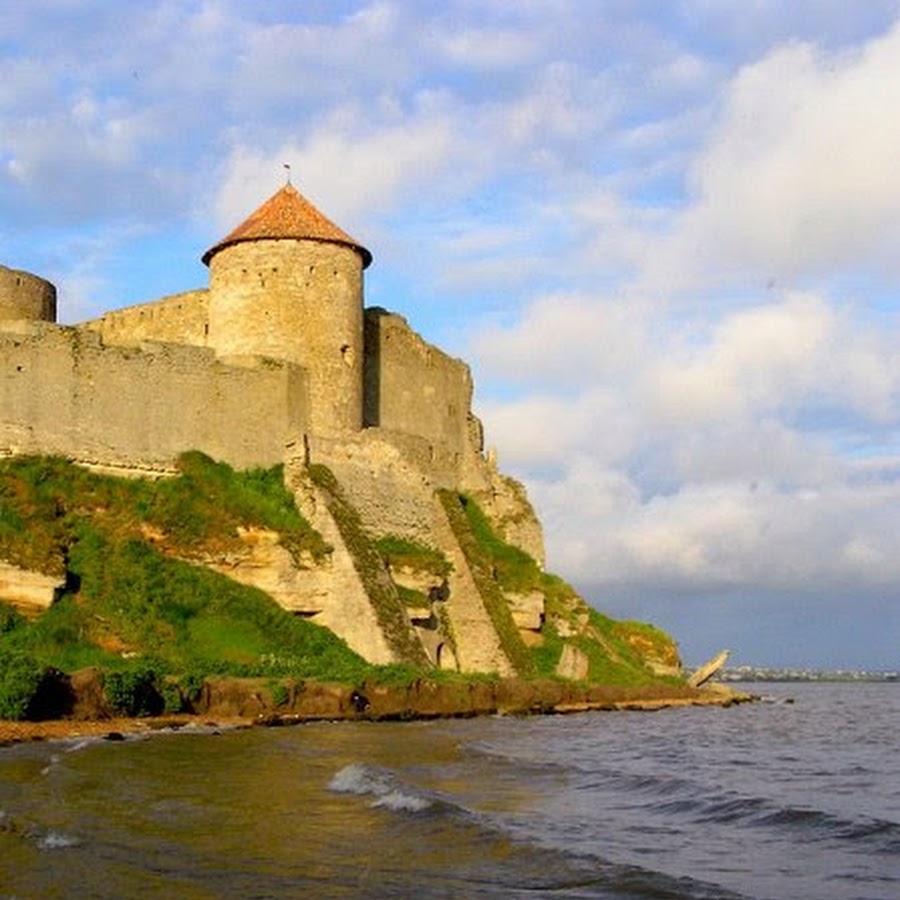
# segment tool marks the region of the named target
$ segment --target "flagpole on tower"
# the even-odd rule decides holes
[[[285,163],[282,165],[286,172],[286,184],[291,186],[291,164]]]

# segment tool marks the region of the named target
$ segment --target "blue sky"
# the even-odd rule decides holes
[[[300,190],[375,255],[367,280],[368,302],[402,312],[423,335],[472,363],[478,408],[503,468],[524,480],[545,524],[549,566],[577,584],[595,605],[618,616],[647,618],[674,631],[691,663],[728,645],[738,662],[896,667],[900,661],[900,317],[900,2],[833,0],[653,0],[498,0],[426,2],[44,2],[0,5],[0,263],[47,276],[58,285],[63,322],[206,283],[200,255],[280,186],[286,161]]]

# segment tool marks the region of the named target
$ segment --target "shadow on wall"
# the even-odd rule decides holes
[[[379,307],[364,309],[364,363],[363,376],[364,380],[363,427],[379,427],[381,423],[381,320],[391,314]]]

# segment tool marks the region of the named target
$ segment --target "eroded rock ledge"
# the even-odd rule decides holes
[[[551,680],[500,679],[492,682],[444,683],[420,680],[406,686],[363,685],[359,687],[313,682],[302,683],[281,706],[269,705],[259,691],[247,691],[248,684],[236,685],[223,680],[207,683],[201,698],[207,715],[253,715],[259,723],[273,725],[316,720],[358,720],[387,721],[503,715],[563,714],[596,710],[657,710],[673,707],[703,705],[727,706],[752,700],[751,696],[732,691],[692,689],[681,685],[659,685],[629,688],[594,685],[581,685]]]
[[[694,689],[684,685],[668,684],[633,687],[582,685],[552,680],[501,679],[494,681],[460,681],[440,682],[421,679],[405,685],[363,684],[356,686],[326,682],[219,677],[207,679],[186,713],[123,720],[105,699],[99,674],[87,669],[75,675],[68,709],[57,709],[57,718],[25,722],[0,722],[0,746],[16,742],[115,733],[139,733],[192,724],[220,724],[224,727],[275,726],[321,721],[398,721],[502,715],[562,714],[609,710],[654,710],[690,706],[728,706],[756,699],[717,684],[710,689]]]

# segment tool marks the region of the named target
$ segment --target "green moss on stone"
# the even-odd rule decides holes
[[[443,552],[426,544],[396,535],[390,534],[377,539],[375,546],[387,564],[393,568],[407,568],[415,572],[425,573],[440,578],[446,578],[452,570],[452,565]]]
[[[471,499],[452,491],[440,490],[438,495],[455,536],[466,558],[471,572],[504,652],[517,673],[523,677],[535,674],[535,661],[522,640],[502,591],[502,586],[520,584],[520,574],[537,566],[526,553],[503,543],[494,533],[483,513]],[[501,581],[500,569],[505,573],[505,585]],[[522,588],[509,587],[513,590]]]

